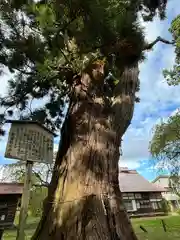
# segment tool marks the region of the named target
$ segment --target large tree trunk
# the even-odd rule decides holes
[[[138,81],[138,67],[125,70],[121,78],[119,83],[115,88],[111,97],[106,97],[102,76],[103,76],[102,68],[100,67],[97,72],[94,68],[91,73],[84,73],[81,78],[81,84],[74,87],[74,93],[62,131],[62,136],[60,144],[48,197],[45,203],[43,216],[37,228],[33,238],[35,240],[61,240],[76,239],[80,240],[89,239],[106,239],[137,240],[124,207],[118,181],[118,172],[119,150],[121,139],[130,123],[133,113],[136,88]]]

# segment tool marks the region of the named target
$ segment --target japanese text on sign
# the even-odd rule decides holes
[[[39,162],[48,163],[52,163],[53,157],[53,135],[39,126],[34,124],[23,124],[15,123],[17,124],[12,124],[9,135],[6,150],[5,157],[27,161]]]

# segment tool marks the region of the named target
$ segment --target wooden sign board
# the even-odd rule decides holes
[[[26,124],[21,124],[20,121],[18,123],[14,123],[12,122],[9,134],[8,141],[6,148],[5,157],[7,158],[16,159],[24,161],[40,162],[41,163],[51,164],[53,160],[53,134],[46,130],[38,124],[30,123],[30,122]]]

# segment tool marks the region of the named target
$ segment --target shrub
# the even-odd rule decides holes
[[[165,199],[163,199],[162,202],[162,210],[166,213],[170,212],[170,206],[167,200]]]

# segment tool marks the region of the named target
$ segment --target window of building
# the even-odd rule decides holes
[[[162,202],[160,200],[158,203],[157,201],[158,207],[160,210],[162,207]]]
[[[3,208],[5,209],[1,209],[0,212],[0,222],[4,222],[6,218],[6,217],[8,214],[8,208]]]
[[[127,193],[123,193],[122,197],[123,195],[123,199],[128,199],[128,194]]]
[[[139,193],[135,193],[135,198],[137,199],[141,199],[141,194]]]
[[[128,195],[129,199],[134,199],[134,194],[133,193],[129,193]]]
[[[122,197],[123,195],[123,199],[134,199],[134,193],[123,193]]]
[[[155,210],[159,208],[158,205],[158,204],[159,203],[155,202],[150,203],[152,204],[152,208]]]
[[[0,203],[0,209],[7,208],[7,203]]]
[[[150,196],[151,199],[156,199],[156,197],[155,193],[151,193]]]
[[[142,193],[142,199],[147,200],[149,200],[150,195],[148,194],[150,193]]]
[[[157,201],[158,202],[151,202],[152,206],[153,209],[158,210],[156,209],[161,209],[162,207],[162,206],[161,202]]]
[[[138,200],[136,203],[137,210],[138,209],[140,209],[140,204]]]
[[[161,193],[156,193],[156,197],[157,199],[161,199],[162,198]]]
[[[150,204],[149,200],[141,200],[140,202],[139,200],[140,206],[140,208],[150,208]]]
[[[0,216],[0,221],[4,221],[6,216],[5,215],[5,214],[1,215]]]
[[[125,206],[127,211],[132,211],[133,209],[132,201],[128,200],[130,201],[125,200],[127,201],[124,201]]]
[[[161,199],[162,198],[161,193],[151,193],[150,197],[152,198],[150,199]]]

